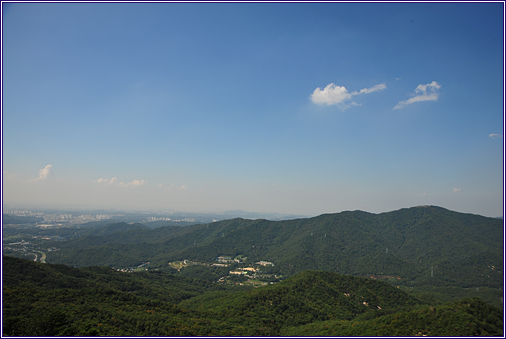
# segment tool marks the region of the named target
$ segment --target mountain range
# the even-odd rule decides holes
[[[170,226],[148,229],[140,224],[114,224],[98,230],[92,234],[58,244],[60,251],[48,253],[47,261],[75,266],[103,265],[117,268],[135,266],[149,261],[149,269],[168,269],[168,262],[187,259],[211,263],[220,255],[247,258],[247,262],[268,261],[274,264],[269,271],[289,276],[308,269],[324,270],[343,274],[383,279],[395,284],[407,286],[456,286],[465,288],[484,287],[502,288],[503,284],[503,220],[476,215],[459,213],[435,206],[420,206],[378,214],[374,214],[361,211],[349,211],[333,214],[326,214],[315,217],[281,221],[234,219],[205,224],[182,227]]]
[[[13,336],[355,336],[503,336],[503,220],[456,212],[434,206],[419,206],[379,214],[351,211],[283,221],[255,220],[237,218],[205,224],[164,226],[155,228],[141,224],[121,222],[46,229],[14,225],[3,231],[10,238],[4,247],[4,253],[21,257],[31,250],[38,254],[34,261],[45,259],[45,263],[3,256],[3,334]]]

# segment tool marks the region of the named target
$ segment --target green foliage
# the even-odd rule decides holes
[[[3,263],[3,329],[5,335],[34,336],[229,336],[328,335],[333,336],[502,335],[503,237],[503,220],[453,212],[437,207],[418,207],[380,214],[373,214],[359,211],[322,215],[314,218],[283,221],[233,219],[204,225],[170,226],[149,229],[139,224],[114,223],[101,227],[86,227],[81,229],[35,230],[36,234],[62,234],[71,240],[48,243],[61,249],[48,253],[46,261],[59,264],[41,264],[5,256]],[[281,282],[256,289],[235,285],[218,285],[215,281],[237,267],[192,265],[176,270],[168,266],[169,262],[187,259],[210,263],[220,255],[247,257],[248,265],[264,259],[276,264],[262,268],[263,273],[282,275],[289,278]],[[23,239],[31,231],[22,226],[4,227],[4,233],[13,239]],[[150,271],[123,273],[110,268],[134,267],[148,261]],[[240,284],[246,277],[234,277]],[[470,296],[481,298],[457,301]]]
[[[456,300],[467,298],[478,298],[498,308],[503,309],[503,289],[482,287],[474,288],[465,288],[453,286],[421,286],[413,288],[401,287],[404,291],[430,304],[441,304]]]
[[[226,294],[221,293],[207,294],[184,301],[181,305],[197,311],[212,310],[207,313],[214,317],[234,319],[238,322],[246,321],[251,325],[261,328],[267,327],[271,329],[268,335],[276,335],[283,328],[325,320],[334,319],[345,319],[350,320],[369,310],[378,310],[382,308],[418,305],[420,301],[404,292],[385,283],[358,277],[340,275],[332,272],[316,271],[305,271],[280,283],[249,291]]]
[[[214,290],[234,289],[233,287],[221,286],[195,279],[174,276],[160,272],[128,273],[117,272],[107,267],[90,267],[78,269],[61,265],[49,265],[16,258],[4,257],[3,275],[4,279],[3,301],[4,331],[6,335],[22,336],[85,335],[112,335],[116,336],[139,335],[234,335],[233,331],[220,329],[221,321],[204,318],[197,312],[188,311],[176,306],[179,301]]]
[[[423,334],[451,336],[460,335],[502,335],[502,311],[475,298],[435,306],[426,304],[418,299],[384,282],[323,271],[304,271],[279,283],[252,290],[237,289],[232,286],[223,286],[195,278],[187,278],[158,271],[134,273],[121,273],[106,267],[75,268],[62,265],[45,264],[9,257],[3,257],[3,333],[7,336],[216,336],[351,335],[419,335]]]
[[[503,336],[503,312],[499,309],[485,303],[478,299],[465,299],[460,301],[437,306],[424,306],[398,312],[377,312],[366,317],[358,317],[350,321],[332,321],[316,322],[303,326],[288,328],[280,333],[285,336]]]
[[[194,278],[198,279],[212,282],[216,282],[223,274],[216,274],[215,271],[224,271],[218,269],[207,266],[199,265],[192,265],[194,266],[189,266],[182,269],[179,275],[190,278]],[[228,270],[222,273],[228,274]]]
[[[433,286],[488,287],[500,288],[503,283],[503,247],[502,242],[503,220],[453,212],[442,208],[430,206],[412,208],[380,214],[374,214],[358,211],[322,215],[314,218],[280,221],[234,219],[202,225],[161,227],[153,230],[137,229],[100,236],[88,236],[61,244],[61,251],[49,253],[46,261],[77,266],[104,265],[115,267],[130,267],[149,260],[151,268],[165,268],[170,261],[186,259],[213,262],[217,256],[224,254],[233,256],[244,255],[251,262],[266,260],[277,264],[271,271],[288,276],[309,269],[325,270],[340,273],[389,280],[397,285],[416,286],[429,285]]]

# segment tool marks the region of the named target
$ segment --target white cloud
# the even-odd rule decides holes
[[[498,138],[503,138],[503,135],[502,134],[498,134],[492,133],[493,134],[489,134],[489,137],[493,139]]]
[[[453,188],[453,192],[456,193],[461,191],[461,189],[459,188]]]
[[[421,84],[417,86],[417,87],[415,90],[416,93],[426,93],[428,88],[433,91],[437,91],[442,86],[435,81],[432,82],[432,83],[424,85]]]
[[[319,87],[315,89],[313,93],[311,94],[310,99],[313,103],[320,104],[325,104],[328,106],[333,105],[337,105],[343,110],[344,110],[352,106],[357,106],[361,105],[353,101],[349,102],[353,96],[366,93],[365,94],[374,92],[382,90],[386,88],[386,84],[379,84],[374,86],[370,88],[365,88],[357,92],[357,91],[351,93],[343,86],[336,86],[333,82],[322,89]]]
[[[186,190],[187,189],[187,185],[183,185],[178,189],[182,190]]]
[[[54,176],[54,171],[53,173],[52,165],[48,165],[44,167],[46,168],[40,170],[39,173],[39,177],[33,180],[45,180],[50,178]]]
[[[401,101],[393,108],[395,109],[401,109],[413,103],[423,101],[437,101],[439,94],[438,92],[441,87],[435,80],[432,83],[424,85],[422,84],[418,85],[416,89],[414,94],[415,96],[407,100]]]
[[[370,93],[378,91],[385,89],[386,89],[386,85],[384,84],[379,84],[369,88],[365,88],[361,90],[358,92],[353,92],[352,95],[367,93],[365,94]]]
[[[96,183],[113,184],[117,182],[119,180],[115,177],[114,177],[110,179],[101,178],[93,182]]]
[[[348,91],[344,86],[337,86],[332,82],[331,84],[327,85],[323,90],[318,87],[314,91],[310,97],[313,102],[319,104],[325,104],[330,105],[339,104],[351,98],[351,94]]]
[[[116,177],[110,178],[112,179],[101,178],[93,182],[96,183],[110,185],[116,184],[119,186],[123,187],[140,186],[145,184],[148,182],[145,180],[133,180],[132,182],[126,183],[122,182],[118,182],[118,180]]]

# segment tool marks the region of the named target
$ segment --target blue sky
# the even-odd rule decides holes
[[[419,205],[436,205],[461,212],[495,216],[503,215],[503,3],[150,3],[3,3],[3,198],[6,205],[205,211],[241,210],[315,215],[355,209],[378,213]]]

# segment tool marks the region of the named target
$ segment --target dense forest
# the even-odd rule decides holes
[[[247,257],[251,262],[265,260],[275,263],[277,273],[289,276],[308,269],[325,270],[343,274],[386,279],[398,285],[412,286],[457,286],[463,288],[487,287],[500,289],[503,285],[503,220],[468,214],[463,214],[432,206],[425,206],[378,214],[357,211],[323,215],[311,218],[281,221],[234,219],[207,224],[182,227],[168,226],[150,230],[138,225],[121,224],[109,225],[107,230],[93,231],[76,239],[57,244],[59,251],[48,254],[47,261],[81,267],[85,266],[100,265],[118,268],[138,265],[143,262],[150,262],[150,268],[167,269],[168,262],[187,259],[214,262],[217,256],[223,255]]]
[[[455,212],[433,206],[420,206],[381,214],[352,211],[309,218],[281,221],[234,219],[195,225],[169,225],[153,228],[137,223],[99,221],[78,227],[42,228],[21,224],[4,227],[3,288],[3,334],[18,336],[86,335],[129,336],[284,336],[427,335],[442,336],[503,335],[503,220]]]
[[[260,336],[309,336],[330,335],[334,336],[393,335],[409,336],[420,335],[469,336],[474,335],[503,336],[503,311],[476,298],[435,305],[419,299],[387,283],[376,280],[339,274],[334,272],[310,270],[301,272],[279,283],[257,288],[248,288],[237,285],[219,285],[199,279],[182,277],[159,271],[147,271],[135,273],[124,273],[105,267],[92,267],[76,268],[63,265],[38,263],[28,260],[3,256],[3,336]]]

